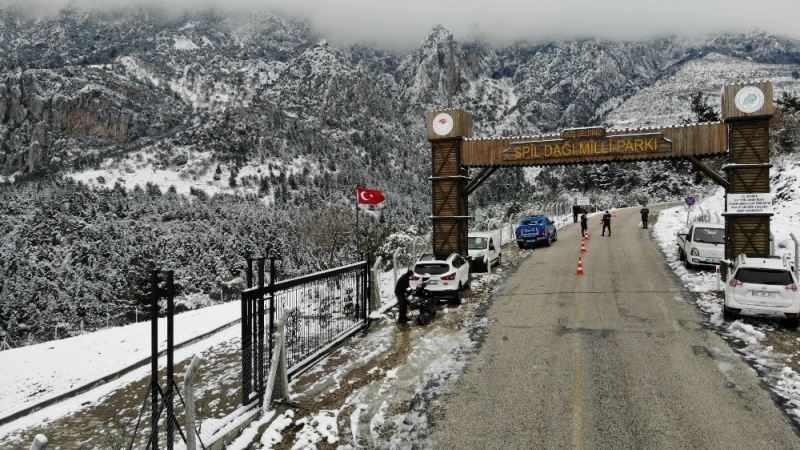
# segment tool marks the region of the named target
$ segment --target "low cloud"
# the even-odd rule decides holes
[[[433,25],[442,24],[461,39],[478,38],[501,44],[524,40],[535,41],[557,38],[599,37],[620,40],[633,40],[674,34],[691,36],[720,32],[763,31],[800,39],[800,27],[795,23],[800,15],[800,0],[668,0],[535,0],[495,0],[491,2],[475,0],[403,0],[171,0],[167,2],[160,0],[0,0],[0,4],[21,5],[39,14],[51,14],[66,6],[98,10],[125,7],[154,7],[163,9],[166,3],[171,12],[182,13],[207,8],[214,8],[236,12],[268,10],[308,20],[314,31],[338,44],[360,43],[395,49],[412,49],[424,38]]]

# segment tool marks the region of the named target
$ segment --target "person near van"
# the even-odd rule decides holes
[[[640,211],[643,229],[648,229],[649,214],[649,210],[645,204],[643,208],[641,211]]]
[[[611,234],[611,217],[612,217],[609,211],[605,211],[604,215],[602,217],[602,231],[601,235],[605,237],[605,231],[608,230],[608,235],[610,238]]]
[[[573,211],[573,217],[574,223],[577,223],[580,211],[580,207],[577,205],[573,205],[572,209]]]
[[[414,272],[410,268],[408,271],[399,277],[395,289],[395,294],[397,298],[399,311],[398,318],[398,323],[404,323],[408,321],[407,313],[408,303],[408,290],[410,287],[410,279]]]
[[[588,230],[588,219],[586,213],[582,213],[580,217],[581,227],[581,234],[584,238],[587,234]]]

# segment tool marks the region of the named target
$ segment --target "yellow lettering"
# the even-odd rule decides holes
[[[635,150],[638,152],[643,152],[645,151],[644,144],[644,140],[642,139],[636,139],[634,143]]]
[[[544,155],[545,157],[549,157],[552,156],[553,152],[553,149],[551,145],[545,145],[544,148]]]
[[[534,151],[534,156],[535,158],[539,158],[541,157],[540,150],[539,146],[535,146],[533,147]]]
[[[586,155],[591,154],[591,144],[593,143],[587,142],[582,142],[580,143],[579,144],[579,153],[582,155]]]
[[[562,156],[562,153],[561,148],[557,143],[554,147],[553,152],[553,156]]]
[[[514,150],[514,159],[522,159],[523,157],[523,155],[522,148],[518,147],[517,146]]]

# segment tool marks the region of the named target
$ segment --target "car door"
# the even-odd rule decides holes
[[[454,261],[454,266],[457,261],[458,265],[457,267],[458,273],[458,277],[461,285],[463,286],[467,284],[469,275],[469,264],[466,264],[462,257],[458,256],[457,255]]]

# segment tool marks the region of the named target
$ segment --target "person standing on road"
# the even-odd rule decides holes
[[[605,237],[605,231],[608,230],[609,235],[608,235],[610,238],[611,234],[611,217],[612,217],[609,211],[605,211],[604,215],[602,217],[602,231],[601,235]]]
[[[580,210],[580,209],[578,205],[573,205],[572,209],[573,211],[573,215],[574,223],[577,223]]]
[[[399,277],[395,289],[395,294],[397,298],[399,311],[398,318],[398,323],[404,323],[408,321],[407,313],[408,295],[408,290],[410,287],[410,279],[414,272],[410,268],[406,273]]]
[[[581,227],[581,236],[586,237],[588,230],[588,219],[586,213],[582,213],[580,217]]]
[[[643,229],[648,229],[649,214],[649,210],[645,204],[643,208],[641,211],[640,211]]]

